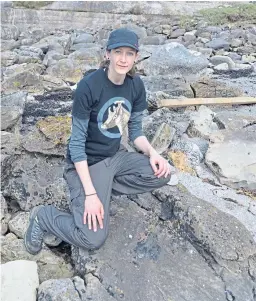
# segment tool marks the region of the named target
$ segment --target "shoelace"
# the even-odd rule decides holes
[[[33,237],[31,237],[32,242],[39,244],[40,244],[43,238],[44,234],[44,232],[40,227],[36,220],[35,218],[35,221],[34,228],[31,235]]]

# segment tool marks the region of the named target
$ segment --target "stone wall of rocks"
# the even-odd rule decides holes
[[[169,17],[164,2],[143,3],[150,15],[139,14],[137,3],[126,3],[122,5],[115,2],[98,4],[71,2],[86,11],[75,12],[65,3],[67,11],[58,11],[65,4],[55,2],[45,9],[33,10],[11,7],[10,3],[2,9],[2,41],[1,154],[1,223],[2,245],[1,251],[4,289],[2,295],[5,301],[16,300],[17,293],[28,301],[58,300],[65,301],[91,300],[98,301],[118,300],[147,301],[157,300],[236,301],[254,300],[256,288],[256,204],[255,200],[256,182],[256,105],[232,106],[205,106],[170,109],[159,107],[160,100],[166,98],[256,96],[255,57],[256,26],[250,23],[243,27],[229,26],[211,26],[199,19],[190,27],[182,27],[177,11]],[[113,197],[111,204],[111,232],[105,245],[97,252],[87,251],[68,246],[56,238],[49,235],[45,237],[43,251],[35,256],[28,254],[23,246],[23,236],[28,223],[30,209],[39,204],[53,204],[62,210],[69,210],[69,194],[62,175],[65,159],[67,140],[70,134],[70,118],[73,90],[85,72],[98,67],[104,56],[104,47],[110,30],[119,26],[126,26],[134,30],[140,38],[141,50],[137,68],[146,86],[149,111],[144,114],[143,127],[145,134],[154,147],[175,167],[178,181],[153,192],[135,196]],[[134,151],[134,147],[124,134],[122,142],[130,151]],[[21,272],[14,281],[12,276],[17,269]],[[29,288],[23,285],[23,279],[27,279],[30,284]],[[125,9],[132,14],[120,14],[121,9]],[[180,4],[181,11],[189,8]],[[9,290],[14,284],[17,290]],[[105,9],[112,12],[101,13]]]

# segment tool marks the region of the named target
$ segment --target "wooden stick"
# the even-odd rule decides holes
[[[209,105],[230,104],[256,104],[256,97],[230,97],[228,98],[195,98],[175,99],[163,99],[158,101],[158,107],[181,107],[186,106],[205,105]]]

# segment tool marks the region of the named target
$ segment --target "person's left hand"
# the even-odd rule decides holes
[[[159,178],[163,176],[166,178],[170,173],[171,175],[171,167],[167,160],[160,155],[155,151],[153,151],[150,155],[150,163],[154,171],[155,176],[156,176]]]

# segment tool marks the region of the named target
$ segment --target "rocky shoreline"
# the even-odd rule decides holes
[[[14,285],[25,301],[79,301],[83,300],[104,301],[118,300],[169,301],[256,301],[256,104],[250,105],[194,106],[175,109],[159,108],[159,100],[167,98],[178,98],[256,96],[256,23],[210,25],[195,11],[191,22],[184,23],[183,17],[176,12],[168,15],[173,10],[171,3],[151,2],[135,5],[102,2],[78,12],[74,8],[61,11],[55,1],[44,8],[36,9],[18,8],[8,3],[2,6],[2,34],[1,137],[2,141],[1,168],[1,244],[3,301],[14,301],[17,295],[9,288]],[[104,56],[104,47],[109,30],[121,25],[132,29],[140,36],[141,51],[137,69],[146,86],[149,109],[145,114],[143,125],[144,132],[155,148],[176,167],[179,184],[168,185],[151,193],[111,198],[111,229],[107,243],[98,251],[78,250],[51,236],[46,236],[43,251],[35,256],[28,254],[23,245],[23,236],[28,222],[30,209],[39,204],[54,204],[62,210],[69,210],[69,196],[67,187],[62,175],[65,159],[66,145],[70,132],[70,122],[73,88],[85,72],[98,67]],[[71,19],[66,19],[54,29],[50,19],[47,26],[44,22],[46,13],[54,15],[58,21],[66,14]],[[123,143],[130,151],[134,151],[133,145],[129,143],[124,134]],[[142,11],[149,6],[150,18]],[[18,270],[20,274],[15,280],[12,276]],[[120,9],[129,10],[120,17]],[[84,24],[77,25],[83,16]],[[104,15],[103,8],[110,10]],[[89,27],[90,17],[94,20]]]

